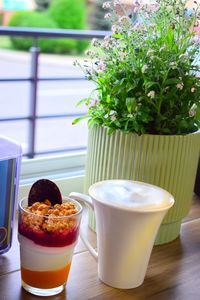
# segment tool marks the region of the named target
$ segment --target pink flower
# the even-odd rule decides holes
[[[191,91],[193,94],[196,90],[197,89],[193,87],[192,89],[191,87]]]
[[[190,117],[194,117],[196,115],[196,111],[197,107],[196,104],[193,104],[189,111],[189,115]]]
[[[106,66],[104,62],[102,61],[100,61],[97,66],[98,66],[98,68],[100,71],[104,71],[106,68]]]
[[[104,18],[107,19],[111,18],[112,14],[111,16],[111,13],[106,13],[108,14],[105,14]]]
[[[196,113],[196,110],[194,109],[190,109],[189,114],[190,117],[194,117]]]

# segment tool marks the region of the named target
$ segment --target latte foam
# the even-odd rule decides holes
[[[172,205],[174,201],[172,196],[165,190],[155,186],[141,182],[134,181],[128,180],[106,180],[95,184],[90,188],[89,192],[92,197],[96,200],[112,206],[117,206],[121,208],[131,209],[144,210],[160,209],[168,207]]]

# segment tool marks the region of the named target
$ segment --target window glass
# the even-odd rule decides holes
[[[77,148],[78,150],[82,150],[86,148],[87,142],[87,121],[85,120],[75,125],[71,125],[74,118],[57,118],[53,119],[42,119],[37,121],[36,136],[36,152],[42,152],[50,150],[54,151],[62,148],[65,152],[69,151],[73,151]]]

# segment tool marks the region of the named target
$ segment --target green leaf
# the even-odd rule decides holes
[[[130,97],[126,98],[126,104],[128,112],[130,113],[134,111],[137,103],[136,104],[136,99],[133,97]]]
[[[116,38],[120,38],[118,39],[123,38],[125,37],[123,35],[118,33],[119,34],[112,34],[112,37]]]
[[[198,106],[196,110],[195,119],[199,120],[200,118],[200,107]]]
[[[182,119],[179,124],[180,124],[180,127],[183,128],[187,128],[188,124],[188,122],[184,119]]]
[[[107,103],[110,103],[111,102],[111,98],[110,95],[107,95],[106,99]]]
[[[167,40],[170,46],[174,45],[174,32],[172,28],[168,28],[167,37],[166,35],[167,39]]]
[[[125,77],[121,79],[119,83],[119,85],[123,85],[126,78]]]
[[[81,100],[77,102],[76,106],[81,106],[83,104],[88,104],[88,103],[90,100],[90,98],[83,98],[85,99],[81,99]]]
[[[164,82],[166,86],[167,85],[171,85],[175,84],[180,83],[180,79],[175,78],[172,78],[168,79]]]
[[[145,87],[148,89],[155,85],[158,85],[159,86],[158,82],[150,81],[145,83]]]
[[[75,119],[72,121],[72,125],[74,125],[78,123],[79,122],[84,119],[89,118],[89,116],[88,115],[84,115],[84,116],[79,117]]]

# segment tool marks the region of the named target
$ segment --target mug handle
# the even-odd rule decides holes
[[[81,193],[75,192],[71,192],[69,195],[70,198],[83,202],[87,204],[94,210],[94,207],[92,202],[91,197]],[[95,258],[96,262],[98,259],[98,253],[92,246],[88,240],[85,236],[83,232],[82,228],[80,228],[80,235],[81,239],[86,247],[89,251],[91,255]]]

